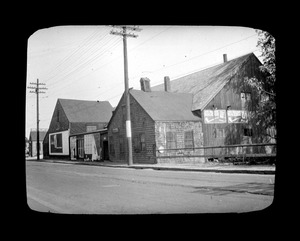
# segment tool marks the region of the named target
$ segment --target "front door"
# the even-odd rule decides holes
[[[102,155],[103,160],[108,160],[109,159],[108,150],[108,141],[103,141],[103,155],[102,153],[103,157]]]
[[[84,139],[78,139],[77,142],[77,156],[78,154],[77,158],[79,158],[83,159],[84,157]]]

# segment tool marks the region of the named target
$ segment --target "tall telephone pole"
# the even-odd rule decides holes
[[[34,91],[30,91],[30,93],[35,93],[37,96],[37,160],[40,160],[40,149],[39,132],[39,93],[47,93],[39,90],[44,89],[46,90],[48,88],[42,87],[39,86],[41,85],[45,85],[45,83],[39,83],[39,79],[38,78],[36,83],[30,82],[31,85],[35,85],[35,87],[31,86],[26,87],[29,89],[34,89]]]
[[[130,106],[129,91],[128,70],[127,49],[127,37],[132,37],[136,38],[138,36],[132,33],[127,33],[127,29],[133,31],[141,31],[141,29],[137,27],[133,27],[122,25],[113,25],[113,27],[121,28],[121,31],[117,31],[111,30],[111,34],[115,35],[119,35],[123,37],[123,42],[124,62],[124,72],[125,92],[126,112],[126,133],[128,148],[128,164],[129,166],[133,164],[132,151],[132,138],[131,127]]]

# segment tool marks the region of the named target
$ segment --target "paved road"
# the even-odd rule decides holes
[[[234,174],[210,173],[175,171],[160,171],[149,169],[138,170],[134,169],[89,166],[31,161],[26,161],[27,198],[29,207],[34,210],[45,212],[85,214],[126,214],[183,213],[245,212],[263,209],[271,204],[273,200],[274,182],[274,175]]]

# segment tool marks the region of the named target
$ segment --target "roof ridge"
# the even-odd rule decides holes
[[[75,101],[90,102],[99,102],[97,103],[102,102],[110,102],[107,100],[102,100],[104,101],[96,100],[85,100],[73,99],[59,98],[57,99],[60,100],[66,100]]]
[[[182,76],[175,79],[169,80],[171,81],[179,79],[183,77],[185,77],[193,74],[198,73],[202,71],[208,70],[212,68],[216,68],[215,67],[230,63],[231,62],[240,58],[244,57],[248,55],[250,56],[252,53],[254,56],[253,52],[249,52],[251,53],[244,54],[235,58],[232,59],[225,62],[224,62],[217,64],[214,65],[206,68],[204,66],[204,68],[199,70],[195,70],[195,71],[188,74],[182,75]],[[159,85],[161,85],[160,83]]]

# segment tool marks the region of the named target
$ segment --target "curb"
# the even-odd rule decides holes
[[[275,170],[258,170],[238,169],[224,169],[202,168],[197,168],[193,169],[193,168],[178,167],[174,167],[152,166],[135,165],[131,166],[123,165],[112,164],[114,165],[102,163],[82,162],[69,161],[57,160],[44,160],[43,158],[42,162],[57,163],[65,164],[80,165],[107,167],[120,168],[142,169],[164,170],[167,171],[180,171],[201,172],[205,172],[226,173],[230,173],[251,174],[258,174],[273,175],[275,174]],[[38,161],[36,160],[28,160],[31,161]]]
[[[242,169],[238,170],[228,169],[229,170],[223,169],[203,169],[199,168],[195,169],[190,168],[178,167],[158,167],[138,166],[121,166],[111,165],[107,165],[103,164],[105,165],[98,165],[101,166],[112,167],[123,168],[142,169],[164,170],[169,171],[181,171],[200,172],[206,172],[225,173],[231,173],[250,174],[260,174],[273,175],[275,174],[275,170],[248,170]]]

